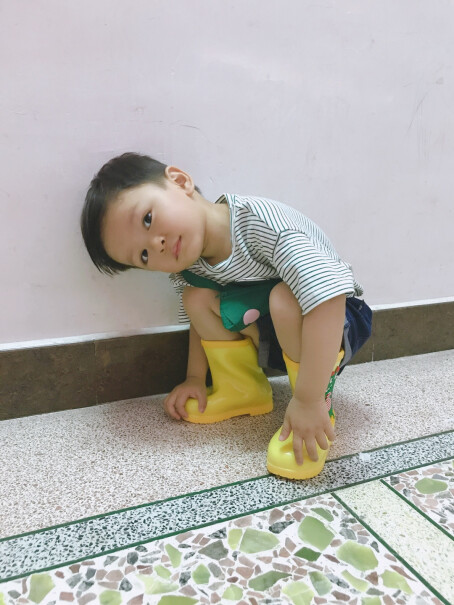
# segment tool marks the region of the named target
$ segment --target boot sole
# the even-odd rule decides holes
[[[298,467],[298,470],[293,470],[286,468],[282,468],[269,463],[267,464],[267,468],[270,473],[289,479],[300,480],[304,480],[313,478],[320,474],[324,467],[325,461],[323,463],[319,464],[315,462],[308,463],[304,463],[301,467]],[[305,466],[307,467],[309,464],[310,469],[305,470]]]
[[[198,424],[209,424],[223,421],[234,417],[246,415],[252,416],[261,415],[271,412],[273,409],[273,404],[271,404],[234,411],[228,411],[210,416],[205,416],[205,414],[201,414],[200,416],[183,418],[186,421]]]

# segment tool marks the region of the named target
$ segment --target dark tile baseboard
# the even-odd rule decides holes
[[[188,348],[188,329],[176,330],[71,343],[8,349],[6,344],[0,352],[0,420],[90,406],[107,402],[169,392],[175,385],[184,380]],[[375,310],[373,314],[373,331],[371,337],[351,363],[359,363],[446,350],[454,348],[454,302],[436,303]]]

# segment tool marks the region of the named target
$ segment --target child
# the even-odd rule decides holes
[[[362,295],[362,287],[354,279],[350,265],[340,259],[329,240],[319,227],[295,209],[271,200],[225,194],[213,203],[204,198],[190,176],[181,170],[136,153],[127,153],[106,163],[91,182],[81,219],[81,228],[88,252],[99,271],[112,275],[132,267],[168,273],[180,297],[180,320],[190,322],[187,378],[166,397],[164,405],[170,417],[201,423],[215,422],[238,415],[267,413],[272,410],[272,392],[261,367],[287,368],[293,393],[287,408],[282,428],[272,437],[268,450],[268,469],[277,475],[299,479],[313,477],[322,470],[334,432],[334,414],[331,404],[331,394],[335,378],[371,334],[371,310],[355,296]],[[212,373],[213,387],[207,391],[205,384],[208,365]]]

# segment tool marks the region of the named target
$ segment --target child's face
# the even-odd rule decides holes
[[[202,255],[205,246],[206,218],[201,206],[193,195],[194,191],[192,181],[186,179],[187,175],[178,170],[175,178],[166,178],[165,187],[150,183],[131,188],[121,192],[108,208],[102,224],[101,236],[106,252],[111,258],[120,263],[143,269],[168,273],[180,271],[189,267]]]

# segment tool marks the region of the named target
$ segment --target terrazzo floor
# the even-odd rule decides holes
[[[439,353],[348,367],[336,383],[333,401],[337,413],[336,438],[323,473],[309,482],[288,481],[265,473],[266,444],[280,424],[290,391],[285,377],[271,378],[276,409],[265,417],[241,418],[206,427],[173,422],[162,414],[162,396],[1,422],[2,486],[0,493],[0,605],[17,603],[126,605],[207,603],[270,604],[348,603],[356,605],[406,603],[454,603],[454,350]]]

